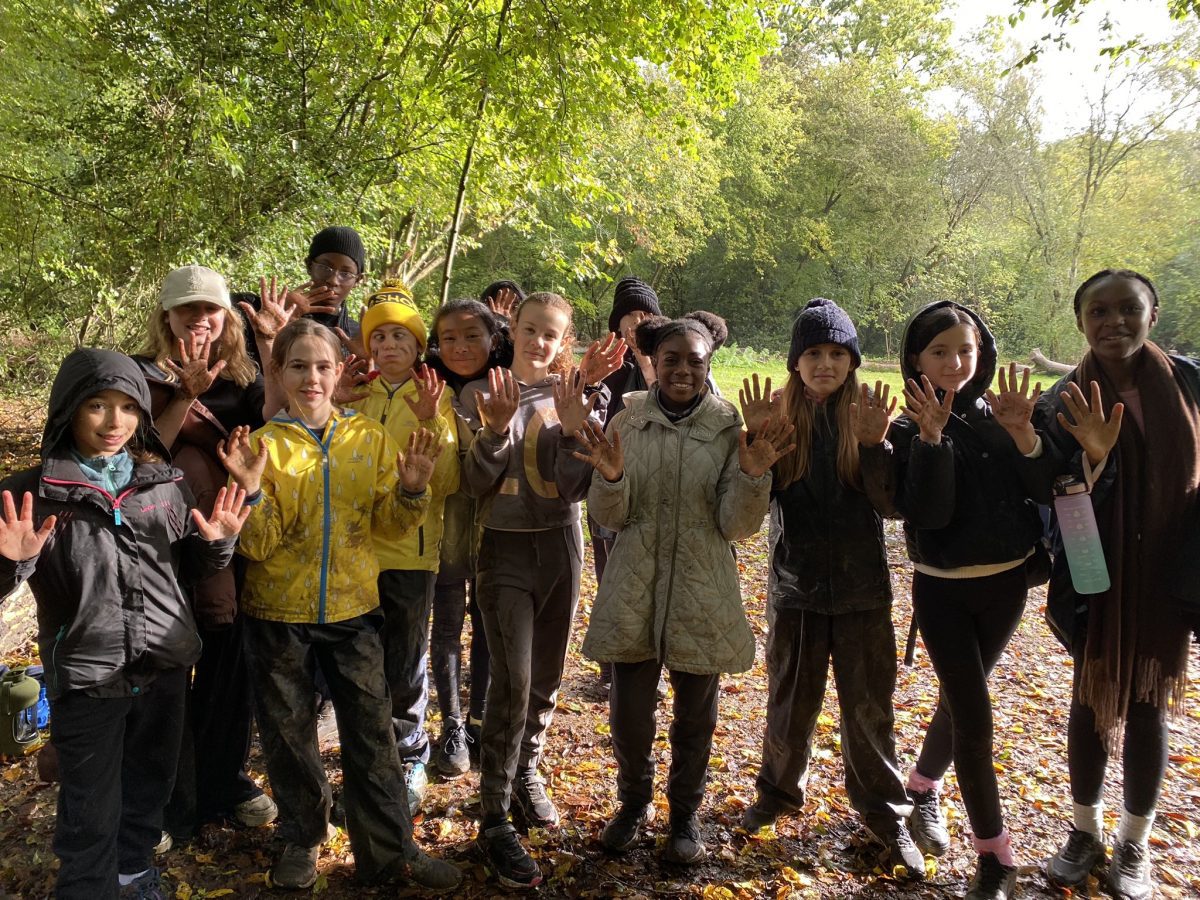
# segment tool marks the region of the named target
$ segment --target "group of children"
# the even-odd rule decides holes
[[[751,832],[803,808],[814,732],[831,661],[840,704],[847,794],[891,866],[924,878],[926,857],[950,846],[938,789],[954,764],[978,857],[969,900],[1013,897],[1018,872],[996,785],[988,677],[1020,621],[1028,587],[1050,580],[1050,608],[1076,662],[1067,750],[1076,815],[1068,841],[1047,866],[1053,882],[1077,887],[1105,856],[1101,796],[1107,758],[1123,741],[1126,800],[1108,874],[1114,895],[1140,899],[1153,890],[1146,844],[1167,759],[1166,716],[1183,698],[1190,622],[1164,589],[1172,534],[1189,525],[1200,481],[1200,367],[1147,341],[1159,304],[1152,285],[1137,273],[1104,270],[1079,288],[1074,311],[1090,348],[1081,365],[1044,397],[1010,366],[993,392],[997,345],[979,315],[953,302],[931,303],[911,320],[903,341],[904,411],[885,386],[857,383],[861,354],[853,321],[831,300],[812,300],[794,322],[784,389],[746,381],[739,410],[711,388],[710,360],[728,334],[720,317],[702,312],[666,319],[649,284],[628,277],[617,284],[609,335],[575,358],[571,305],[560,296],[498,281],[476,299],[443,304],[428,330],[405,284],[385,281],[354,323],[344,302],[365,271],[363,244],[348,227],[316,234],[305,262],[311,281],[294,292],[265,283],[236,313],[222,277],[197,265],[173,271],[164,282],[143,357],[80,349],[67,357],[53,386],[40,466],[0,483],[0,591],[28,579],[35,595],[62,782],[55,839],[59,897],[163,896],[152,853],[162,834],[222,815],[261,825],[280,815],[284,848],[269,874],[276,887],[311,887],[333,807],[315,727],[322,696],[332,700],[340,734],[345,818],[359,878],[443,892],[459,885],[459,868],[421,852],[411,830],[429,765],[453,779],[479,754],[481,815],[477,843],[488,867],[506,888],[535,887],[543,876],[519,836],[531,826],[555,828],[560,816],[539,772],[579,597],[583,502],[586,498],[600,581],[582,651],[611,673],[610,720],[619,805],[599,840],[610,853],[629,851],[653,819],[655,715],[664,668],[673,691],[665,862],[692,865],[706,856],[700,820],[722,674],[749,670],[755,654],[730,543],[753,534],[769,514],[768,709],[756,798],[742,820]],[[912,561],[914,612],[942,691],[914,770],[902,777],[894,744],[895,637],[881,516],[901,516]],[[1077,595],[1059,545],[1051,568],[1037,505],[1049,503],[1057,476],[1087,480],[1113,585],[1103,594]],[[273,801],[245,774],[254,705]],[[471,610],[471,703],[463,716],[461,631]],[[424,731],[430,667],[444,729],[435,741]]]

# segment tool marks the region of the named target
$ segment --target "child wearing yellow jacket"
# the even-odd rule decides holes
[[[331,793],[317,745],[314,675],[318,667],[327,680],[339,726],[346,818],[358,877],[372,883],[402,879],[433,890],[452,890],[462,878],[456,867],[423,854],[414,843],[402,771],[393,736],[389,695],[383,667],[375,540],[384,536],[397,540],[419,527],[429,503],[427,488],[439,451],[429,432],[419,428],[403,453],[378,423],[358,413],[335,410],[331,401],[343,367],[339,342],[331,330],[307,319],[287,325],[275,339],[270,366],[287,399],[286,409],[251,436],[243,426],[217,452],[235,480],[258,504],[246,523],[239,550],[249,561],[243,602],[247,661],[256,697],[259,729],[268,773],[281,812],[286,846],[269,874],[273,886],[304,889],[315,883],[320,846],[328,839]]]
[[[424,523],[399,541],[384,536],[375,542],[379,563],[378,590],[385,623],[381,633],[396,745],[405,771],[410,814],[418,812],[427,782],[425,767],[430,761],[430,744],[423,725],[428,701],[427,661],[433,592],[439,563],[445,498],[458,489],[459,473],[455,419],[449,392],[443,392],[445,384],[433,370],[418,364],[427,346],[427,332],[419,312],[413,304],[411,291],[401,280],[393,279],[369,297],[362,319],[362,338],[379,376],[369,383],[366,397],[351,404],[359,412],[383,425],[386,432],[402,446],[420,427],[432,433],[440,451],[428,491],[430,499]]]

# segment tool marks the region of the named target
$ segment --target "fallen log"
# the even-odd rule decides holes
[[[1043,371],[1059,374],[1066,374],[1072,371],[1076,366],[1072,364],[1062,363],[1053,361],[1046,357],[1040,349],[1036,348],[1030,351],[1030,360],[1033,366]]]

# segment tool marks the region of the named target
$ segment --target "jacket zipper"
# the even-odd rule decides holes
[[[664,607],[663,628],[659,643],[659,659],[661,663],[666,664],[665,651],[665,641],[667,630],[667,619],[673,595],[674,565],[678,548],[679,524],[679,513],[682,477],[683,437],[683,430],[676,424],[677,444],[678,448],[677,457],[677,469],[675,489],[674,516],[671,530],[672,536],[669,576],[668,574],[666,602]]]
[[[121,514],[121,504],[124,499],[139,489],[143,485],[136,485],[127,488],[115,497],[104,489],[90,483],[48,478],[42,478],[45,483],[61,486],[72,486],[88,488],[99,493],[109,501],[115,525],[120,526],[124,523]]]

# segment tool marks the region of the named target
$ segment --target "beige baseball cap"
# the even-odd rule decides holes
[[[229,291],[224,278],[218,273],[208,268],[197,265],[189,265],[175,269],[167,275],[162,284],[159,297],[162,309],[167,310],[190,303],[205,302],[219,306],[227,310],[232,310]]]

